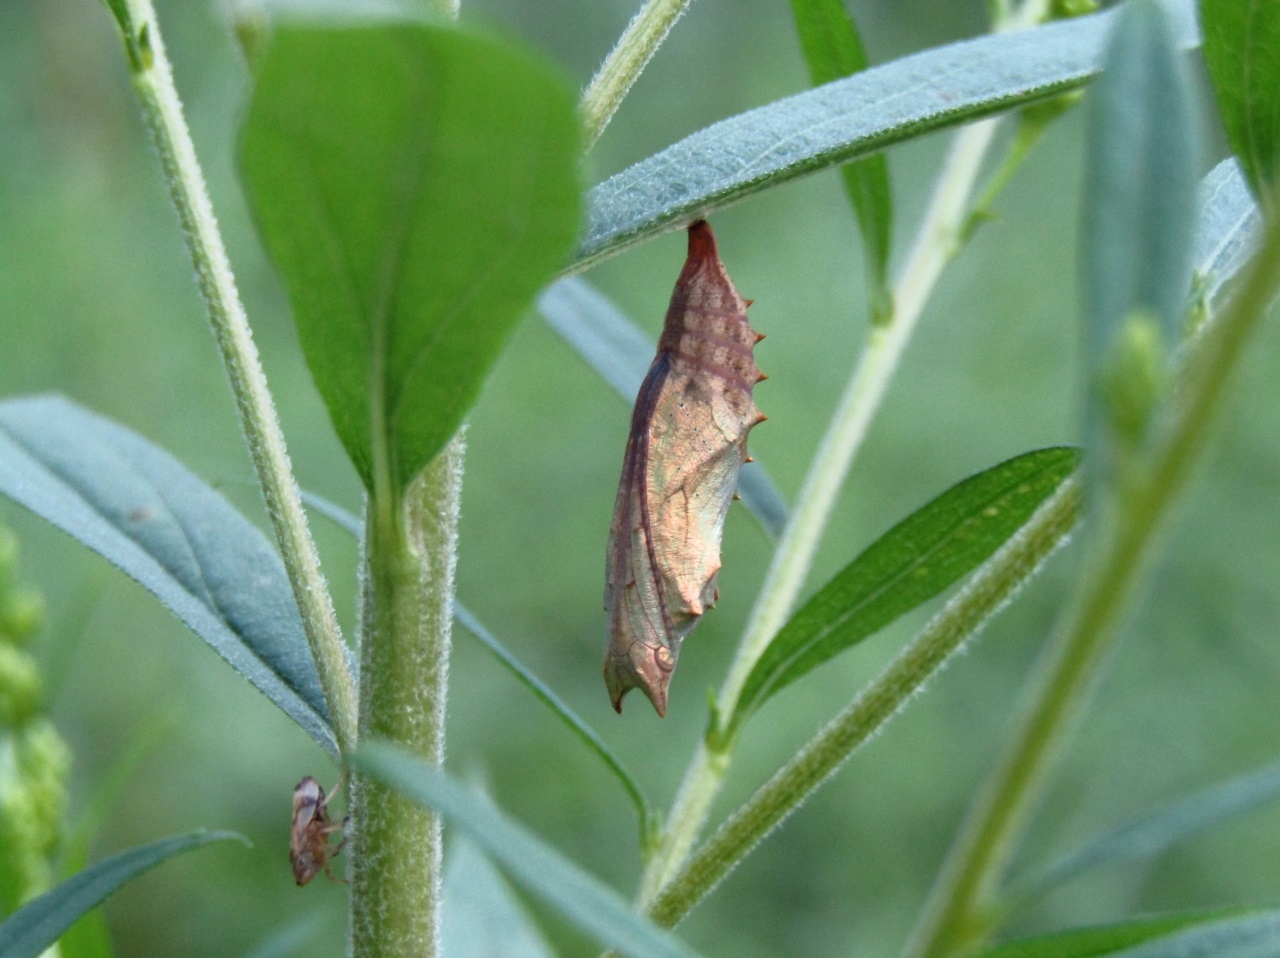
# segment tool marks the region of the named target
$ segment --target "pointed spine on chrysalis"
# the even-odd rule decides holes
[[[603,671],[613,706],[620,712],[623,695],[632,688],[642,688],[660,716],[665,714],[668,688],[682,642],[718,596],[716,585],[724,521],[747,453],[747,432],[765,418],[753,402],[753,387],[765,378],[754,362],[753,348],[762,337],[751,328],[745,312],[750,303],[738,294],[718,256],[714,235],[704,220],[688,227],[688,256],[673,292],[657,354],[637,396],[608,543],[605,600],[610,629]]]

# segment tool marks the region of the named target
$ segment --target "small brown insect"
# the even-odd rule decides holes
[[[609,618],[609,640],[604,663],[605,680],[614,708],[620,712],[623,695],[632,688],[642,688],[660,716],[665,713],[668,686],[683,640],[718,597],[716,585],[724,521],[747,453],[747,432],[765,418],[753,402],[752,389],[764,377],[754,362],[753,348],[762,337],[749,326],[745,309],[751,304],[737,293],[718,255],[714,235],[704,220],[688,227],[688,256],[672,295],[656,357],[637,396],[607,548],[605,603]]]
[[[298,886],[305,886],[322,870],[331,881],[343,881],[332,874],[329,861],[339,854],[345,844],[345,837],[335,845],[330,844],[330,836],[343,830],[349,819],[334,823],[329,817],[326,805],[341,788],[345,778],[341,777],[328,796],[314,777],[306,776],[294,788],[290,849],[290,862]]]

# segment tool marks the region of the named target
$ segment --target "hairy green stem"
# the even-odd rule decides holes
[[[232,388],[241,423],[319,675],[338,747],[345,752],[354,745],[356,732],[356,696],[339,627],[290,464],[285,443],[183,113],[151,0],[111,0],[110,6],[122,31],[132,79],[195,269],[197,281]]]
[[[603,132],[618,107],[640,74],[692,0],[646,0],[634,17],[585,90],[580,105],[585,131],[585,149],[589,149]]]
[[[962,955],[982,943],[996,922],[999,884],[1075,721],[1087,701],[1087,693],[1113,639],[1122,614],[1141,577],[1162,519],[1185,484],[1195,459],[1205,447],[1211,423],[1249,335],[1280,288],[1280,230],[1272,228],[1235,300],[1202,332],[1189,359],[1183,384],[1173,401],[1169,423],[1146,468],[1121,497],[1114,525],[1095,555],[1072,613],[1054,633],[1011,741],[970,810],[940,876],[908,954],[920,958]]]
[[[673,926],[724,878],[763,838],[784,821],[864,743],[871,738],[1007,603],[1069,535],[1079,518],[1081,499],[1079,481],[1073,476],[1063,483],[1014,536],[972,576],[966,585],[860,694],[811,741],[733,814],[663,889],[650,908],[650,916],[662,926]]]
[[[443,764],[448,655],[451,636],[459,506],[465,440],[461,432],[408,488],[389,502],[372,499],[366,521],[365,569],[362,609],[360,737],[392,741],[435,765]],[[354,776],[352,796],[351,911],[352,955],[356,958],[430,958],[438,953],[441,843],[439,818],[397,793],[362,776]]]

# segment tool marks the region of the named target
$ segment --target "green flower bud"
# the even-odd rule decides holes
[[[0,729],[15,729],[25,724],[38,713],[42,694],[42,683],[36,663],[33,659],[13,646],[0,644]]]
[[[1150,313],[1140,312],[1127,317],[1102,366],[1099,385],[1106,421],[1121,452],[1137,450],[1145,440],[1153,414],[1163,399],[1167,388],[1167,354],[1159,321]]]
[[[34,590],[14,588],[0,600],[0,641],[8,640],[16,644],[23,644],[35,636],[43,624],[45,607],[42,595]]]

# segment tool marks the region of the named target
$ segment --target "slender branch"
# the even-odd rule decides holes
[[[630,22],[615,46],[590,82],[582,98],[580,108],[585,128],[585,149],[589,149],[601,135],[623,99],[675,24],[685,12],[692,0],[645,0],[643,6]]]
[[[356,696],[340,630],[291,468],[285,443],[183,113],[151,0],[113,0],[111,5],[123,33],[132,79],[195,269],[197,282],[232,387],[240,420],[320,678],[338,746],[343,753],[354,745],[356,732]]]
[[[871,738],[1007,603],[1069,535],[1079,518],[1081,498],[1078,480],[1072,476],[1034,514],[1024,527],[997,552],[855,700],[733,814],[656,898],[650,910],[651,918],[665,927],[676,923],[723,879],[763,838],[786,819],[864,743]]]
[[[1272,228],[1235,300],[1200,336],[1188,363],[1183,386],[1175,396],[1169,424],[1146,469],[1121,499],[1114,529],[1095,558],[1072,613],[1052,639],[1014,735],[963,824],[908,953],[917,958],[936,958],[963,953],[983,941],[995,923],[998,885],[1070,731],[1085,702],[1092,681],[1116,633],[1120,616],[1139,582],[1160,525],[1187,480],[1193,463],[1205,446],[1211,424],[1248,337],[1280,287],[1280,230]]]

